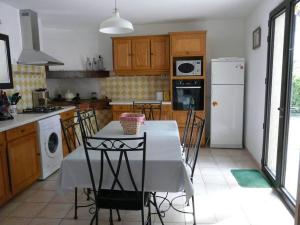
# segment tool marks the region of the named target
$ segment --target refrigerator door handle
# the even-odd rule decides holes
[[[212,103],[213,107],[214,107],[218,106],[218,102],[217,101],[213,101]]]

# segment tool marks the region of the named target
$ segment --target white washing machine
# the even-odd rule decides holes
[[[46,179],[50,175],[60,168],[63,157],[62,144],[61,126],[60,121],[60,117],[61,116],[57,115],[38,121],[39,143],[40,148],[41,170],[41,175],[40,179]]]

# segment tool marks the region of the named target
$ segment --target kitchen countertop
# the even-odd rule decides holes
[[[53,112],[47,113],[20,113],[15,116],[13,120],[10,120],[0,121],[0,132],[3,132],[10,129],[18,127],[23,125],[41,120],[64,112],[75,109],[75,107],[73,106],[69,106],[67,107],[63,107],[65,108]]]
[[[155,100],[114,100],[109,103],[111,105],[132,105],[133,103],[133,101],[137,102],[135,103],[139,103],[152,104],[150,103],[156,104],[160,102],[160,101]],[[165,105],[171,105],[171,101],[162,101],[162,104]]]

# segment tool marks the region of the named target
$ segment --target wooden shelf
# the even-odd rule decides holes
[[[51,79],[63,79],[80,78],[102,78],[109,77],[109,71],[47,71],[46,74],[46,78]]]

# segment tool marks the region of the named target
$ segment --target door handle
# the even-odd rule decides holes
[[[284,108],[280,107],[279,106],[278,111],[283,112],[284,112]]]

